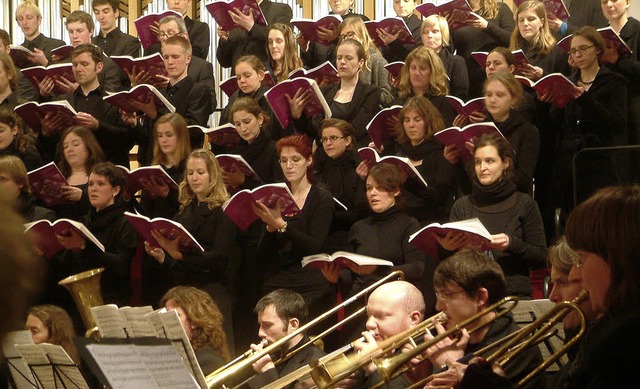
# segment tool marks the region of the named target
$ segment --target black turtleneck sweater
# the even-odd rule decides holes
[[[452,202],[452,188],[454,180],[454,170],[452,166],[443,156],[443,145],[434,139],[426,139],[417,146],[413,146],[409,143],[400,143],[388,142],[385,146],[385,154],[391,154],[408,158],[413,161],[423,161],[416,169],[428,185],[427,187],[418,179],[410,176],[404,184],[404,199],[407,214],[417,217],[422,226],[434,222],[443,222],[447,220],[449,211],[448,207]]]
[[[426,258],[426,254],[412,244],[408,242],[409,236],[420,228],[417,220],[394,206],[381,213],[375,213],[371,216],[355,223],[349,233],[349,245],[352,252],[394,262],[393,268],[378,268],[371,276],[358,276],[354,284],[354,292],[372,283],[381,278],[391,270],[400,270],[404,272],[406,280],[417,285],[422,279]]]
[[[541,214],[536,203],[531,196],[517,191],[515,185],[505,178],[491,185],[483,186],[475,179],[471,196],[465,196],[456,201],[452,208],[450,218],[451,222],[474,218],[478,218],[492,235],[503,233],[509,236],[509,247],[504,251],[494,251],[490,252],[503,269],[507,279],[507,293],[523,296],[530,296],[532,292],[529,276],[530,269],[544,266],[546,259],[546,242]]]

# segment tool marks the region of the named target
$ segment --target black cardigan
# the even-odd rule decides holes
[[[421,44],[421,33],[422,19],[413,13],[408,17],[402,17],[410,31],[415,43],[403,44],[396,40],[387,46],[379,47],[380,50],[383,56],[389,63],[397,61],[405,61],[406,57],[410,52]]]

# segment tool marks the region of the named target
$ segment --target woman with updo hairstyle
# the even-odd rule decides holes
[[[79,126],[73,126],[66,129],[61,135],[57,153],[58,157],[57,165],[69,185],[62,188],[64,200],[53,207],[59,218],[66,218],[79,221],[91,210],[88,194],[88,184],[89,174],[94,165],[105,160],[105,156],[92,131],[85,127]]]
[[[294,70],[303,67],[303,63],[298,53],[297,41],[290,26],[280,23],[275,23],[267,28],[266,52],[269,59],[269,65],[277,83],[287,79],[290,73]]]
[[[56,220],[56,216],[55,212],[49,209],[36,205],[36,200],[32,195],[26,168],[22,160],[15,156],[10,155],[6,156],[0,156],[0,192],[4,193],[8,199],[14,202],[15,208],[27,222],[33,222],[39,220],[45,219],[52,222]]]
[[[404,212],[403,199],[403,175],[397,167],[388,163],[380,163],[371,168],[366,179],[366,197],[372,215],[355,223],[349,231],[347,251],[380,259],[391,261],[394,266],[362,266],[352,265],[347,269],[341,271],[340,267],[330,263],[324,265],[321,269],[324,276],[333,284],[338,284],[345,298],[352,296],[383,277],[391,271],[399,270],[404,272],[406,280],[420,287],[425,267],[426,255],[419,249],[408,241],[409,237],[420,228],[418,221]],[[341,333],[343,340],[352,339],[360,335],[366,318],[361,318],[345,325]],[[348,307],[346,314],[351,313],[352,309]]]
[[[389,83],[389,74],[385,67],[388,63],[379,50],[369,35],[366,27],[362,19],[358,18],[347,18],[339,25],[338,32],[340,35],[340,39],[352,39],[356,40],[362,44],[366,54],[366,58],[365,65],[362,69],[359,78],[363,83],[377,86],[381,90],[380,103],[381,107],[389,106],[393,98],[393,93],[391,85]]]
[[[469,77],[465,60],[460,55],[454,54],[451,48],[451,40],[449,26],[445,17],[435,14],[424,19],[421,26],[421,36],[422,46],[432,49],[439,57],[448,77],[447,83],[450,85],[450,94],[465,100],[469,94]]]
[[[322,120],[321,129],[321,145],[328,158],[316,163],[316,169],[314,174],[318,179],[318,183],[331,192],[332,196],[341,204],[336,203],[335,212],[329,236],[325,244],[324,251],[333,252],[347,249],[347,234],[353,223],[368,215],[368,208],[364,194],[364,181],[356,174],[356,169],[360,161],[355,149],[354,140],[355,131],[350,123],[340,119],[329,118]]]
[[[0,156],[9,155],[14,155],[20,158],[24,163],[28,171],[41,167],[43,164],[42,160],[34,144],[34,140],[25,134],[20,121],[15,113],[3,107],[0,111]]]
[[[300,266],[304,256],[320,253],[329,233],[334,213],[334,201],[330,192],[313,183],[313,163],[311,139],[304,135],[292,135],[279,140],[276,145],[280,164],[287,184],[300,211],[297,215],[283,215],[280,202],[271,208],[260,202],[255,202],[253,209],[266,225],[257,251],[262,255],[261,262],[266,268],[263,295],[279,288],[291,289],[301,294],[309,308],[310,316],[316,316],[332,306],[331,289],[319,270]]]
[[[401,70],[397,91],[398,98],[392,103],[395,105],[403,105],[410,98],[416,96],[423,96],[429,100],[439,111],[444,121],[445,127],[450,127],[456,115],[456,111],[445,97],[450,94],[449,82],[448,77],[442,62],[434,50],[427,47],[421,46],[413,50],[407,57],[404,65]]]
[[[222,366],[232,358],[227,342],[228,338],[223,329],[223,324],[225,320],[216,303],[208,293],[194,287],[186,286],[178,286],[170,289],[160,300],[160,306],[170,310],[175,309],[178,313],[181,323],[194,350],[197,361],[205,376],[211,373]]]
[[[172,219],[184,227],[202,247],[204,251],[190,250],[181,245],[178,239],[170,240],[161,235],[159,231],[153,230],[152,235],[159,245],[154,247],[149,241],[144,242],[146,252],[157,261],[160,267],[169,277],[170,286],[187,285],[204,290],[216,301],[225,318],[225,331],[229,337],[233,336],[231,301],[227,286],[227,269],[235,265],[239,259],[239,250],[236,242],[237,228],[222,210],[222,206],[229,196],[222,179],[221,169],[212,152],[204,149],[196,149],[187,157],[184,179],[179,185],[179,194],[180,210]]]
[[[336,50],[336,61],[340,82],[326,86],[321,89],[332,113],[331,117],[341,119],[350,122],[355,130],[355,141],[356,147],[368,146],[370,138],[366,129],[367,125],[379,110],[381,91],[377,86],[364,83],[361,79],[360,74],[365,67],[368,55],[363,45],[355,39],[341,39]],[[309,119],[303,112],[304,107],[309,101],[310,97],[305,93],[297,93],[290,100],[291,114],[294,120],[296,131],[305,133],[313,139],[318,140],[320,136],[321,121],[325,118],[322,113]],[[321,158],[327,158],[321,150]]]
[[[513,178],[514,152],[512,146],[502,137],[485,134],[478,139],[474,146],[474,168],[475,172],[471,194],[458,199],[453,205],[450,216],[451,222],[478,218],[491,234],[490,253],[502,267],[507,281],[507,294],[531,298],[532,290],[530,276],[530,270],[544,266],[546,259],[546,242],[542,220],[537,204],[530,195],[517,191]],[[437,238],[443,248],[450,251],[455,251],[465,248],[471,248],[470,243],[462,233],[449,232],[444,238]],[[451,253],[442,253],[441,257],[448,257]]]
[[[456,53],[465,59],[468,71],[469,85],[469,96],[474,97],[481,95],[484,69],[472,58],[471,53],[478,51],[488,52],[498,46],[507,46],[512,32],[515,26],[512,10],[506,3],[495,0],[470,0],[469,4],[473,12],[480,17],[453,31],[453,45],[456,49]]]
[[[101,267],[105,268],[101,280],[101,287],[105,303],[112,303],[121,306],[130,304],[131,289],[130,284],[131,263],[137,248],[138,234],[123,213],[130,210],[123,197],[123,190],[127,184],[125,171],[109,162],[101,162],[93,166],[89,174],[88,187],[88,193],[91,209],[81,221],[87,228],[104,247],[104,251],[93,242],[77,232],[73,229],[69,230],[68,235],[56,235],[58,242],[66,249],[55,259],[58,271],[66,276]]]
[[[25,325],[25,329],[30,331],[34,344],[48,343],[61,346],[76,364],[80,364],[80,357],[73,340],[76,335],[71,317],[64,309],[58,306],[46,304],[34,306],[29,309],[28,316]]]

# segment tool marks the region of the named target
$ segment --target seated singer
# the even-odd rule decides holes
[[[263,341],[258,345],[252,344],[250,348],[254,351],[262,350],[265,341],[268,346],[297,330],[306,322],[308,313],[307,307],[301,295],[288,289],[277,289],[260,299],[255,308],[260,326],[258,334]],[[247,382],[250,388],[260,388],[290,373],[307,364],[312,360],[319,358],[326,354],[315,345],[309,345],[305,350],[298,353],[277,366],[269,353],[252,365],[257,375]],[[308,342],[309,338],[303,332],[290,339],[286,346],[287,353]],[[289,389],[294,387],[295,383],[284,387]]]
[[[440,263],[434,272],[434,286],[436,293],[436,309],[445,313],[448,319],[444,325],[434,324],[438,334],[457,325],[476,314],[485,310],[505,296],[506,286],[505,276],[499,264],[489,257],[474,250],[462,250]],[[519,328],[512,316],[508,313],[496,319],[494,313],[489,313],[463,330],[459,340],[448,338],[442,340],[426,350],[425,355],[434,366],[435,377],[427,384],[426,388],[447,387],[458,387],[461,379],[459,364],[454,368],[449,367],[467,354],[475,352],[514,332]],[[532,348],[520,354],[505,366],[506,375],[516,382],[530,372],[542,361],[539,348]],[[538,382],[532,379],[526,387],[535,388]],[[467,330],[484,324],[484,326],[470,334]],[[424,341],[430,341],[434,337],[426,333]]]

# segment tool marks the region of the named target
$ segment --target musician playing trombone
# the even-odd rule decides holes
[[[259,300],[254,310],[258,317],[259,326],[258,336],[263,340],[259,345],[252,344],[251,348],[254,352],[262,349],[265,345],[269,345],[300,328],[307,321],[308,309],[301,295],[288,289],[277,289]],[[257,375],[247,382],[250,388],[260,388],[297,369],[307,364],[313,359],[319,358],[325,354],[321,349],[313,344],[277,365],[273,362],[283,357],[288,353],[309,341],[309,337],[301,333],[289,341],[286,345],[286,349],[281,350],[280,355],[274,356],[268,354],[254,363],[252,366]],[[296,383],[284,387],[291,388],[297,387]]]
[[[436,293],[436,309],[445,313],[447,317],[446,324],[434,323],[438,334],[442,333],[469,318],[481,312],[505,296],[506,290],[505,276],[499,264],[488,256],[473,250],[462,250],[440,263],[434,272],[434,286]],[[459,340],[446,338],[427,349],[424,355],[433,365],[435,376],[425,388],[458,387],[464,373],[464,367],[457,363],[455,368],[449,369],[454,362],[514,332],[519,328],[511,314],[504,315],[494,320],[495,314],[489,313],[462,331]],[[533,347],[523,352],[505,367],[507,377],[518,380],[536,367],[542,360],[539,348]],[[429,341],[435,337],[427,332],[424,341]],[[478,324],[483,326],[470,334],[469,327],[477,328]],[[529,383],[531,388],[537,387],[537,381]]]
[[[367,314],[366,331],[362,333],[364,340],[355,343],[354,348],[360,355],[374,355],[379,352],[378,343],[392,336],[405,331],[415,326],[422,321],[425,310],[425,303],[422,293],[411,283],[404,281],[394,281],[382,285],[373,291],[367,302]],[[364,367],[364,378],[356,378],[346,381],[337,387],[351,386],[361,388],[368,388],[380,382],[381,378],[372,362]],[[387,383],[387,388],[406,388],[408,382],[403,375]],[[394,352],[401,352],[400,348]],[[354,383],[354,379],[359,382]]]

